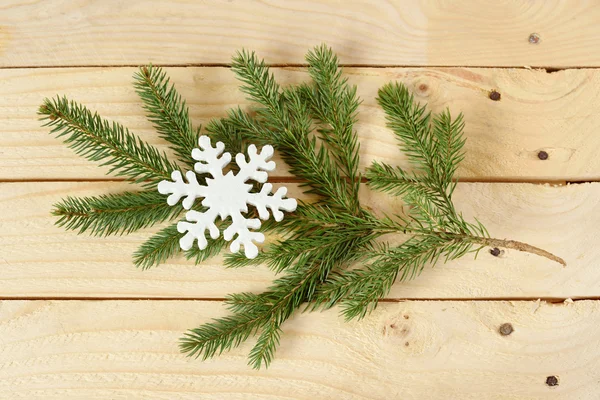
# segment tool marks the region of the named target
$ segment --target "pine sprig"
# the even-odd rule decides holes
[[[254,297],[250,294],[241,294],[229,299],[229,304],[236,304],[235,300],[252,298],[254,301],[230,306],[238,312],[203,325],[198,328],[190,330],[182,339],[180,347],[182,351],[193,357],[201,357],[205,359],[238,346],[250,336],[260,331],[259,339],[249,355],[249,364],[255,368],[268,365],[271,361],[279,341],[280,329],[281,324],[290,317],[306,301],[310,301],[318,284],[324,281],[333,268],[345,258],[349,256],[348,249],[354,247],[349,241],[339,245],[334,251],[338,257],[320,261],[316,260],[311,263],[308,259],[298,263],[283,276],[275,280],[270,288],[265,292]]]
[[[398,139],[403,152],[416,168],[422,171],[429,180],[436,180],[439,176],[440,155],[436,152],[437,142],[430,125],[431,113],[427,111],[425,106],[420,105],[414,101],[414,97],[405,86],[397,82],[385,84],[379,91],[377,101],[386,113],[387,125],[394,133]]]
[[[110,167],[109,173],[126,178],[145,187],[154,188],[161,179],[169,179],[171,171],[177,168],[169,161],[164,153],[160,153],[156,148],[144,142],[121,125],[115,122],[110,123],[91,111],[73,101],[69,101],[66,97],[57,97],[53,99],[46,99],[39,109],[39,113],[47,126],[51,128],[51,132],[59,137],[64,137],[63,141],[78,154],[92,161],[102,161],[101,165]]]
[[[321,45],[308,53],[306,59],[309,64],[308,71],[313,81],[313,85],[300,86],[311,107],[311,111],[322,124],[317,130],[322,140],[328,147],[332,156],[346,178],[351,180],[354,184],[349,186],[351,198],[357,198],[360,183],[359,162],[359,146],[357,137],[353,130],[354,125],[357,120],[357,110],[360,102],[357,96],[357,87],[348,85],[348,80],[342,76],[342,70],[339,66],[337,56],[326,45]],[[354,209],[359,209],[357,203]]]
[[[388,293],[394,282],[412,279],[419,275],[426,265],[435,265],[441,257],[445,262],[479,250],[493,241],[481,223],[468,223],[456,210],[451,198],[456,182],[453,178],[459,163],[464,158],[463,117],[452,119],[448,111],[433,115],[420,105],[402,84],[393,83],[380,88],[378,101],[386,113],[388,124],[399,140],[401,148],[415,167],[412,173],[383,163],[374,163],[366,172],[370,187],[402,197],[409,208],[407,215],[377,218],[361,207],[359,200],[358,143],[353,127],[359,102],[355,89],[347,84],[332,52],[322,45],[307,55],[312,83],[281,89],[264,63],[252,53],[241,52],[234,58],[233,69],[243,83],[242,90],[256,104],[251,115],[238,108],[230,111],[228,117],[219,122],[221,136],[227,131],[234,132],[240,140],[274,144],[294,175],[304,179],[305,192],[320,196],[315,204],[301,204],[296,213],[275,228],[285,238],[267,247],[255,260],[248,260],[234,254],[226,257],[226,266],[240,267],[259,262],[284,275],[267,292],[260,294],[243,293],[230,296],[226,302],[234,314],[191,331],[182,342],[182,350],[194,356],[209,357],[237,346],[254,334],[259,336],[249,356],[249,364],[256,369],[271,363],[282,332],[282,323],[305,302],[309,311],[339,305],[346,319],[363,318],[376,307],[377,301]],[[394,232],[412,235],[403,244],[393,247],[375,242],[381,235]],[[349,268],[356,260],[366,265],[360,268]]]
[[[464,119],[462,114],[459,114],[457,118],[453,120],[448,109],[445,109],[442,113],[436,114],[432,120],[433,134],[436,139],[436,153],[439,154],[439,171],[440,183],[447,187],[451,183],[458,166],[465,156],[463,148],[466,140],[461,136],[464,128]]]
[[[243,152],[244,148],[243,136],[237,128],[226,119],[212,119],[205,127],[206,131],[215,142],[220,142],[224,143],[225,147],[229,152],[234,153]]]
[[[181,252],[179,241],[181,237],[177,229],[177,224],[173,224],[164,228],[145,241],[136,251],[133,256],[133,261],[136,266],[142,269],[147,269],[160,264],[173,257]]]
[[[448,110],[432,116],[425,107],[417,103],[404,85],[397,83],[391,83],[383,86],[379,91],[378,102],[386,113],[387,125],[397,136],[402,150],[417,168],[417,173],[410,175],[398,167],[394,168],[386,164],[374,162],[367,172],[369,184],[372,188],[400,196],[413,209],[412,218],[419,226],[428,225],[432,231],[452,232],[463,234],[472,234],[471,225],[458,215],[452,202],[451,197],[457,182],[452,179],[460,161],[464,158],[463,148],[465,140],[462,136],[464,125],[462,113],[453,121]],[[478,233],[485,234],[485,231],[477,230]]]
[[[171,221],[181,215],[182,208],[168,206],[165,197],[156,191],[156,183],[163,179],[170,179],[171,172],[177,168],[164,154],[139,139],[118,123],[106,121],[76,102],[58,97],[53,99],[46,99],[38,111],[46,123],[58,137],[65,137],[64,141],[79,154],[93,161],[103,161],[102,165],[110,165],[110,172],[148,188],[144,191],[92,197],[67,197],[54,206],[53,214],[59,217],[56,224],[67,229],[99,235],[126,234],[167,221]],[[195,161],[191,157],[192,150],[196,145],[199,129],[193,130],[186,105],[161,68],[143,67],[135,75],[135,87],[143,102],[149,118],[162,138],[171,143],[171,147],[183,163],[193,167]],[[180,253],[179,242],[181,235],[174,224],[156,233],[139,248],[134,255],[134,264],[144,269],[157,265]],[[210,241],[208,247],[202,251],[195,249],[185,252],[186,257],[198,263],[218,254],[225,246],[225,240]],[[239,143],[235,151],[243,151],[243,146]]]
[[[419,275],[427,264],[435,264],[440,257],[444,256],[446,262],[453,259],[458,258],[473,250],[473,243],[463,241],[455,237],[446,237],[442,235],[431,234],[424,236],[415,236],[397,247],[389,248],[384,246],[363,256],[367,259],[372,260],[366,267],[342,272],[333,276],[321,289],[314,301],[313,309],[319,307],[329,308],[340,303],[342,310],[342,315],[348,320],[356,318],[363,318],[377,307],[377,301],[387,295],[395,282],[401,282],[412,279]]]
[[[303,191],[317,199],[311,204],[301,202],[296,211],[281,222],[265,221],[260,229],[278,235],[278,240],[265,246],[255,259],[250,260],[239,254],[225,255],[225,266],[236,268],[258,263],[266,265],[279,275],[265,292],[231,294],[225,300],[231,314],[204,324],[187,332],[180,342],[181,350],[191,356],[206,359],[238,346],[254,335],[257,340],[249,355],[249,365],[258,369],[272,362],[287,320],[298,311],[313,311],[338,306],[345,319],[365,318],[391,290],[393,283],[416,278],[426,266],[455,259],[480,250],[483,246],[502,247],[538,254],[565,265],[564,260],[546,251],[521,242],[492,238],[480,221],[468,222],[456,209],[451,197],[458,181],[454,175],[464,156],[463,115],[452,118],[449,111],[431,113],[399,82],[390,83],[380,88],[377,100],[385,112],[387,123],[412,166],[410,171],[381,162],[374,162],[364,173],[369,187],[402,198],[407,209],[392,216],[378,216],[360,204],[358,193],[361,181],[358,138],[354,128],[360,103],[355,86],[349,85],[334,53],[325,46],[318,46],[306,55],[311,82],[287,87],[280,86],[266,64],[253,53],[241,50],[233,59],[232,70],[241,82],[241,90],[254,105],[249,112],[238,107],[229,111],[226,117],[209,122],[205,128],[212,140],[224,142],[227,152],[242,153],[247,143],[274,145],[294,176],[300,178]],[[155,148],[143,142],[120,125],[103,120],[82,106],[65,98],[55,98],[44,102],[39,111],[48,127],[80,155],[109,166],[111,173],[142,184],[144,191],[79,198],[68,197],[56,205],[53,213],[58,217],[57,224],[68,229],[99,235],[124,234],[178,218],[181,207],[168,207],[164,197],[155,191],[158,181],[169,178],[176,166]],[[144,66],[135,77],[135,87],[142,100],[149,119],[183,164],[194,166],[190,155],[200,130],[192,127],[187,106],[162,69]],[[134,264],[144,270],[182,253],[177,223],[171,223],[149,238],[134,254]],[[222,237],[209,241],[206,249],[193,248],[182,255],[197,264],[222,251],[227,245]],[[392,247],[381,238],[389,233],[408,236],[403,243]]]
[[[189,155],[197,145],[200,128],[194,129],[191,122],[187,105],[176,90],[175,86],[171,84],[166,72],[160,68],[149,66],[143,67],[134,75],[136,91],[144,103],[144,109],[148,112],[147,116],[154,126],[161,137],[171,143],[171,148],[183,164],[193,169],[194,161]]]
[[[159,265],[169,259],[179,254],[183,253],[188,260],[194,260],[195,264],[205,261],[221,252],[228,243],[221,237],[215,240],[208,241],[207,247],[201,250],[195,246],[184,252],[180,248],[181,233],[177,229],[177,224],[173,224],[164,228],[145,241],[134,254],[133,263],[142,269],[148,269]]]
[[[242,51],[233,58],[232,69],[242,84],[241,91],[247,94],[249,99],[258,105],[254,108],[256,119],[238,109],[230,112],[226,122],[249,140],[262,144],[271,144],[280,151],[283,159],[288,165],[292,174],[305,180],[311,188],[306,192],[321,196],[323,201],[347,211],[357,212],[357,203],[353,189],[355,185],[348,185],[345,179],[339,173],[339,169],[329,151],[324,147],[318,147],[316,138],[310,135],[313,129],[313,122],[310,105],[303,99],[302,90],[293,88],[281,90],[265,63],[253,53]],[[354,149],[355,154],[348,157],[358,160],[358,145]],[[356,135],[352,131],[347,135]]]
[[[165,201],[164,196],[153,190],[138,192],[127,192],[119,194],[103,195],[96,197],[67,197],[55,205],[52,214],[59,217],[56,224],[69,230],[75,230],[79,233],[89,232],[93,235],[104,236],[115,234],[127,234],[159,223],[177,218],[181,213],[182,209],[177,207],[170,207]]]

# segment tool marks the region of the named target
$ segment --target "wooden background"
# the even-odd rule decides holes
[[[1,0],[0,9],[0,399],[566,399],[600,399],[600,127],[600,3],[596,0],[348,1],[242,1]],[[300,315],[285,324],[282,345],[270,370],[252,371],[245,363],[251,343],[207,362],[189,360],[178,353],[177,340],[184,330],[226,313],[221,301],[228,292],[262,290],[274,276],[264,267],[226,271],[218,257],[198,267],[180,258],[145,273],[132,265],[131,253],[152,231],[142,231],[125,237],[97,238],[67,232],[53,226],[50,206],[65,195],[88,195],[122,191],[127,184],[106,176],[106,170],[78,157],[39,125],[35,111],[45,96],[64,94],[124,124],[152,144],[165,148],[146,119],[132,86],[133,67],[150,62],[165,66],[188,103],[194,122],[200,124],[245,101],[227,65],[237,48],[253,49],[274,66],[282,83],[305,80],[304,53],[322,41],[334,47],[362,98],[359,131],[363,166],[375,159],[406,165],[374,101],[377,88],[389,80],[401,80],[435,111],[448,106],[454,113],[465,112],[468,155],[459,171],[461,182],[454,199],[466,217],[478,216],[493,236],[521,240],[551,250],[568,261],[567,268],[535,256],[506,250],[499,258],[483,252],[477,260],[466,258],[425,271],[417,280],[395,287],[376,312],[362,322],[343,323],[335,311]],[[398,206],[397,200],[363,190],[364,202],[381,211]],[[503,337],[498,330],[503,323],[513,324],[513,333]],[[285,184],[289,174],[280,162],[277,179]],[[502,94],[498,102],[488,98],[492,89]],[[537,158],[541,150],[549,154],[547,161]]]

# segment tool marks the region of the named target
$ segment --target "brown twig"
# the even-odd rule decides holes
[[[521,242],[513,240],[507,240],[491,238],[464,236],[467,238],[471,239],[473,242],[487,246],[507,248],[530,253],[547,258],[560,264],[566,267],[566,262],[561,258],[543,249]]]

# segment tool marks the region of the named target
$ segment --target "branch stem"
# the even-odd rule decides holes
[[[523,242],[512,240],[505,240],[501,239],[470,236],[465,236],[465,238],[479,244],[486,246],[507,248],[530,253],[546,258],[561,264],[561,265],[566,266],[566,262],[561,258],[545,250],[528,244]]]
[[[378,233],[382,234],[391,233],[408,233],[416,235],[425,235],[436,234],[447,237],[469,241],[472,243],[479,244],[484,246],[497,247],[516,250],[533,254],[543,257],[558,263],[565,267],[567,265],[564,259],[553,254],[545,250],[529,244],[520,241],[494,238],[477,236],[466,234],[462,234],[446,231],[427,231],[420,229],[412,229],[407,226],[382,226],[377,229]]]

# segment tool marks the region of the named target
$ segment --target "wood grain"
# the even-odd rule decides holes
[[[600,32],[597,28],[600,10],[593,1],[542,0],[522,1],[442,1],[409,1],[393,0],[366,3],[356,0],[340,2],[335,0],[319,1],[314,0],[272,1],[242,0],[171,1],[163,0],[121,2],[117,0],[37,1],[9,0],[0,4],[0,67],[32,66],[131,65],[151,62],[158,64],[196,64],[229,63],[233,53],[242,47],[259,51],[272,63],[303,63],[305,51],[323,42],[332,46],[344,63],[368,65],[521,66],[600,66]],[[537,44],[529,43],[530,33],[537,33],[541,39]]]
[[[376,104],[377,89],[389,81],[400,80],[407,84],[419,101],[427,102],[432,110],[441,111],[448,106],[455,115],[463,111],[466,121],[466,157],[458,173],[462,179],[479,180],[600,180],[600,158],[596,155],[600,140],[596,133],[600,127],[600,70],[565,70],[549,74],[543,71],[508,69],[421,68],[397,68],[383,69],[349,68],[346,73],[352,83],[358,85],[360,96],[363,100],[357,126],[361,147],[362,165],[366,166],[375,159],[408,167],[392,133],[386,128],[384,114]],[[139,100],[132,87],[133,68],[85,68],[81,69],[34,69],[0,70],[0,180],[105,179],[106,169],[100,168],[75,154],[57,139],[49,135],[36,118],[36,111],[44,98],[63,94],[84,104],[107,118],[119,121],[146,140],[162,149],[166,147],[146,120]],[[225,115],[226,110],[239,104],[247,106],[232,72],[226,68],[168,68],[169,74],[188,103],[193,121],[197,124]],[[306,80],[306,73],[302,68],[275,69],[277,76],[282,83],[296,83]],[[489,92],[493,89],[501,93],[500,101],[490,101]],[[276,175],[287,176],[284,164],[280,162]],[[536,156],[542,149],[550,155],[544,162]]]
[[[467,219],[477,216],[495,237],[526,241],[567,259],[567,268],[536,256],[508,250],[494,258],[486,248],[475,261],[470,256],[426,271],[416,280],[394,286],[387,299],[365,321],[344,323],[335,311],[297,315],[285,324],[280,349],[270,370],[252,371],[245,363],[252,341],[223,356],[205,362],[190,360],[178,353],[177,340],[185,330],[227,313],[219,299],[232,292],[264,290],[274,277],[263,265],[239,270],[224,269],[222,255],[197,266],[180,257],[149,271],[136,270],[130,256],[157,228],[121,237],[98,238],[67,232],[54,226],[50,206],[63,197],[119,192],[132,187],[105,176],[106,170],[77,156],[39,125],[35,112],[45,97],[65,94],[107,117],[123,123],[150,143],[167,150],[146,119],[132,85],[133,66],[144,64],[170,65],[167,71],[188,103],[194,124],[203,124],[236,105],[249,106],[227,65],[240,47],[254,50],[269,63],[287,67],[273,70],[283,85],[307,80],[303,57],[308,49],[325,41],[348,67],[345,72],[363,99],[358,125],[362,169],[376,159],[409,168],[375,101],[377,89],[390,80],[401,80],[435,112],[449,107],[454,115],[462,111],[466,119],[467,156],[458,173],[462,181],[563,182],[600,180],[600,94],[600,9],[594,1],[552,0],[413,1],[219,0],[103,0],[5,0],[0,2],[0,295],[0,400],[37,399],[178,399],[239,400],[243,399],[564,400],[597,400],[600,387],[600,299],[600,214],[600,183],[555,186],[520,183],[460,183],[454,201]],[[362,189],[362,201],[379,214],[400,210],[400,201]],[[274,176],[281,182],[291,177],[281,161]],[[508,322],[515,330],[508,336],[499,335],[498,328]],[[293,197],[302,196],[297,185],[287,184]],[[559,386],[549,387],[545,380],[556,375]],[[536,156],[542,149],[550,155],[544,162]],[[492,89],[501,94],[498,102],[490,99]],[[536,44],[527,40],[533,32],[541,39]],[[517,301],[541,298],[562,302]]]
[[[597,333],[600,322],[600,301],[585,301],[563,304],[548,304],[544,302],[411,302],[381,304],[377,310],[363,321],[345,323],[334,311],[297,315],[283,325],[284,334],[275,360],[268,370],[254,371],[246,365],[246,356],[253,343],[253,339],[229,353],[208,361],[190,360],[178,353],[177,341],[183,331],[227,312],[220,302],[171,301],[5,301],[0,303],[0,399],[165,399],[356,399],[507,400],[593,400],[597,399],[600,362],[600,339]],[[515,330],[508,336],[499,335],[498,328],[505,323],[511,323]],[[557,376],[559,385],[550,388],[545,383],[548,376]]]
[[[151,231],[141,231],[127,236],[102,238],[67,232],[53,225],[55,218],[50,215],[51,205],[67,195],[78,196],[117,192],[131,187],[121,183],[5,183],[0,185],[0,209],[11,211],[0,213],[0,297],[20,298],[41,297],[106,297],[145,298],[149,297],[222,298],[231,292],[264,290],[274,277],[265,267],[224,269],[221,256],[197,266],[181,257],[148,271],[136,270],[131,261],[131,255],[139,245],[151,235]],[[568,264],[566,268],[538,256],[507,250],[499,257],[494,257],[485,249],[476,260],[469,256],[425,271],[419,278],[411,282],[395,285],[389,298],[439,298],[448,299],[477,298],[563,298],[600,297],[600,270],[597,266],[600,252],[600,183],[553,187],[544,185],[464,183],[458,186],[454,196],[454,202],[467,219],[478,217],[494,237],[521,240],[551,251],[564,258]],[[378,213],[392,214],[403,206],[398,200],[363,188],[361,201]],[[300,195],[298,187],[288,184],[291,197]]]

